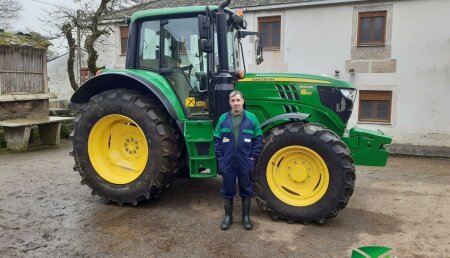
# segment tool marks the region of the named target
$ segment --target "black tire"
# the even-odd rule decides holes
[[[116,89],[107,91],[93,96],[89,102],[81,105],[79,109],[79,114],[75,120],[75,129],[73,139],[73,154],[75,161],[74,170],[79,172],[82,178],[81,183],[90,186],[93,195],[99,195],[106,202],[111,201],[116,202],[120,205],[127,203],[137,204],[141,201],[158,198],[163,192],[171,186],[174,176],[178,171],[178,164],[181,154],[178,142],[180,138],[175,123],[170,117],[159,102],[149,96],[145,96],[138,92],[124,89]],[[130,183],[122,184],[114,184],[103,179],[95,170],[90,160],[88,149],[88,139],[92,128],[100,119],[111,114],[118,114],[132,119],[141,129],[148,144],[149,151],[147,164],[139,177]],[[108,146],[98,146],[98,148],[108,148]]]
[[[355,180],[355,169],[350,152],[346,146],[335,133],[317,124],[290,123],[282,125],[273,129],[266,134],[264,138],[264,145],[253,175],[257,204],[269,213],[274,220],[280,218],[292,222],[300,222],[307,224],[314,222],[321,224],[327,219],[334,217],[347,205],[353,192]],[[295,206],[288,204],[277,198],[270,188],[266,175],[268,163],[272,156],[279,150],[291,146],[304,146],[316,152],[323,160],[328,168],[329,184],[324,195],[316,202],[307,206]]]

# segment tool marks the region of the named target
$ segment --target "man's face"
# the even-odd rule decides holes
[[[230,98],[229,102],[231,107],[232,112],[235,114],[240,114],[243,110],[244,100],[240,94],[238,94]]]

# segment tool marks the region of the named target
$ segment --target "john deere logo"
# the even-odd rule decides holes
[[[352,255],[351,258],[391,258],[387,253],[392,250],[391,248],[379,246],[364,246],[366,247],[361,247],[357,249],[352,251]]]

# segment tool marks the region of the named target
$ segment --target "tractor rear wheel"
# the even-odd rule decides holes
[[[273,218],[281,218],[291,222],[295,221],[307,224],[312,222],[323,223],[326,219],[334,217],[346,206],[353,192],[355,179],[355,169],[351,155],[347,147],[335,133],[318,124],[310,124],[292,123],[273,128],[264,138],[264,145],[253,176],[255,186],[256,198],[258,205],[269,212]]]
[[[161,108],[158,102],[135,91],[120,89],[103,92],[92,97],[90,101],[80,107],[80,114],[75,120],[75,131],[73,139],[73,154],[75,161],[74,170],[78,171],[82,178],[82,184],[87,184],[92,190],[92,195],[98,195],[106,201],[116,202],[120,205],[127,203],[137,204],[141,201],[159,197],[161,193],[171,186],[174,176],[178,171],[177,163],[180,158],[181,152],[177,143],[179,136],[173,122],[165,110]]]

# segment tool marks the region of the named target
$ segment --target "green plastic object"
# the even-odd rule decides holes
[[[392,137],[387,135],[380,131],[374,131],[356,127],[353,128],[341,138],[346,143],[350,150],[353,158],[356,165],[375,166],[385,166],[389,155],[388,151],[384,145],[392,143]]]
[[[217,174],[217,164],[215,154],[213,138],[213,125],[211,120],[202,120],[192,121],[184,121],[184,136],[189,155],[190,178],[206,178],[215,177]]]

